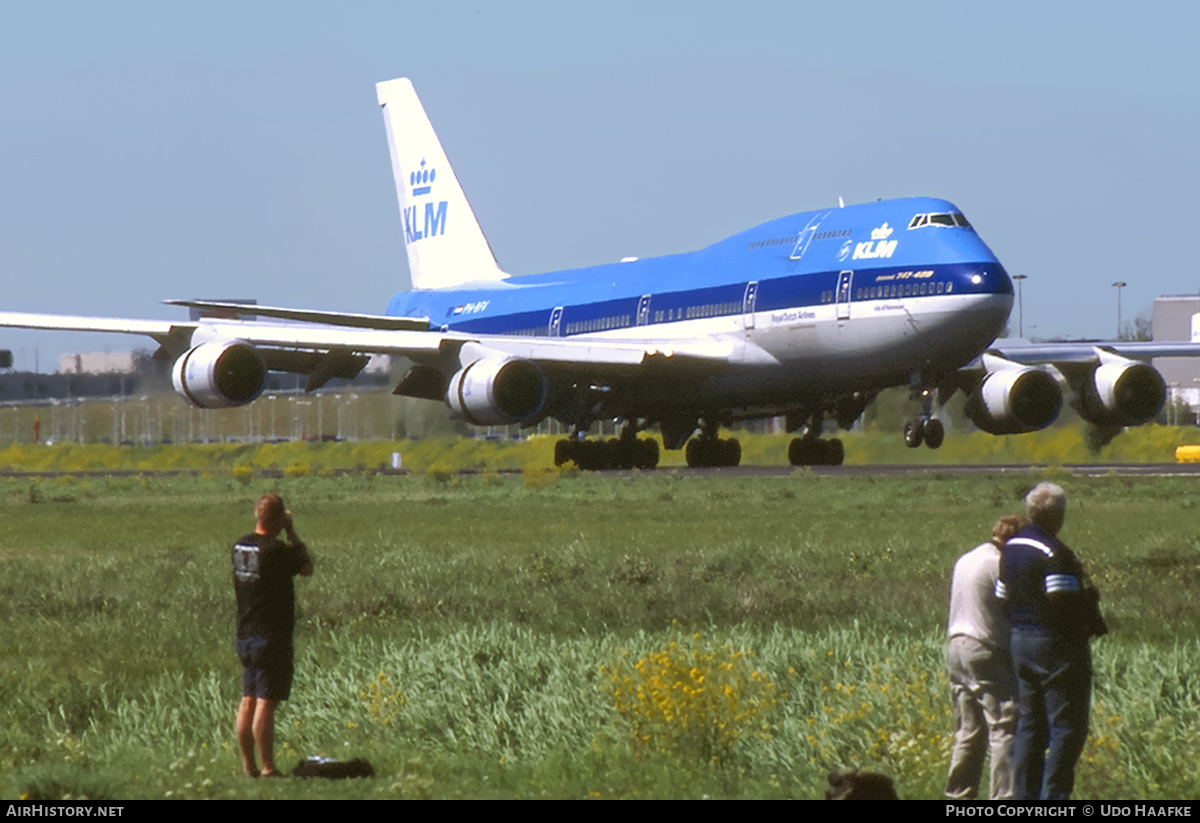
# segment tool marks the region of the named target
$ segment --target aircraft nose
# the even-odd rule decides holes
[[[1002,266],[995,265],[993,266],[986,266],[972,272],[968,277],[969,288],[977,292],[1013,295],[1013,282]]]
[[[994,284],[995,291],[999,293],[1012,295],[1014,292],[1014,285],[1010,276],[1004,267],[998,263],[988,268],[989,272]]]

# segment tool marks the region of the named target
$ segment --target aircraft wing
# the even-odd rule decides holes
[[[662,362],[675,357],[705,362],[718,369],[729,362],[736,352],[732,342],[703,338],[665,343],[658,341],[598,339],[579,334],[568,338],[482,335],[401,328],[356,327],[312,322],[267,322],[213,318],[180,322],[9,312],[0,312],[0,326],[52,330],[119,333],[149,336],[159,342],[164,357],[178,357],[192,346],[211,341],[240,341],[262,349],[403,356],[422,361],[456,354],[470,343],[491,354],[497,353],[544,363],[577,364],[599,370],[636,367],[648,361]],[[176,304],[214,306],[246,313],[265,313],[262,307],[201,301],[172,301]],[[323,313],[267,308],[272,316],[315,317]],[[373,315],[339,316],[369,318]],[[412,318],[398,318],[410,324]]]
[[[979,357],[941,383],[943,399],[959,389],[968,393],[967,413],[978,427],[993,434],[1013,434],[1039,430],[1056,420],[1065,398],[1083,419],[1094,426],[1114,432],[1122,427],[1141,425],[1156,417],[1167,399],[1167,387],[1161,374],[1148,361],[1154,358],[1200,357],[1200,343],[1181,341],[1095,341],[1034,343],[1019,339],[998,339]]]
[[[195,323],[174,323],[170,321],[139,320],[129,319],[13,312],[0,312],[0,326],[4,327],[91,332],[125,333],[129,334],[146,335],[153,337],[169,336],[176,327],[193,328]]]
[[[535,362],[597,366],[636,366],[651,358],[682,356],[719,363],[726,363],[734,352],[731,344],[703,339],[667,346],[660,342],[589,339],[584,336],[565,338],[482,335],[448,332],[349,328],[300,323],[267,323],[250,321],[222,320],[200,322],[205,334],[221,339],[245,341],[258,347],[307,349],[401,356],[421,360],[434,356],[456,353],[467,345],[475,345],[490,352],[528,359]]]
[[[181,353],[186,348],[198,323],[82,316],[11,312],[0,312],[0,327],[70,331],[116,333],[148,336],[157,341],[163,350]]]
[[[1144,360],[1163,357],[1200,357],[1200,343],[1183,341],[1065,342],[1034,343],[1018,339],[997,339],[990,348],[991,352],[1013,362],[1023,364],[1096,362],[1102,352],[1134,360]]]

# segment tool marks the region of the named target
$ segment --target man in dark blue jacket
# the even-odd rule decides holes
[[[1089,636],[1103,633],[1095,589],[1085,589],[1083,567],[1074,553],[1056,537],[1065,520],[1066,498],[1061,487],[1042,482],[1027,495],[1026,503],[1031,524],[1013,537],[1003,547],[997,593],[1005,598],[1012,630],[1011,651],[1018,681],[1018,720],[1014,745],[1015,799],[1066,799],[1073,791],[1075,766],[1087,739],[1092,676]]]

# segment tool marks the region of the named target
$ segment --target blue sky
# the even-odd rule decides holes
[[[0,306],[8,310],[171,318],[182,312],[157,303],[167,297],[253,297],[264,303],[382,313],[391,294],[408,287],[400,223],[374,82],[400,76],[412,78],[503,268],[520,274],[691,250],[777,216],[848,202],[913,195],[947,197],[963,209],[1012,274],[1023,274],[1026,334],[1107,337],[1116,331],[1116,280],[1126,281],[1121,303],[1127,320],[1159,296],[1200,290],[1195,259],[1200,173],[1196,4],[888,2],[572,3],[26,2],[0,2]],[[144,348],[148,339],[0,331],[0,348],[13,348],[18,368],[52,369],[59,351]]]

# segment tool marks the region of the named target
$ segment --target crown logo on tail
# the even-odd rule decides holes
[[[426,160],[422,159],[420,165],[420,170],[410,173],[410,184],[413,188],[411,194],[414,197],[430,193],[434,181],[436,176],[436,170],[432,168],[426,169]]]

